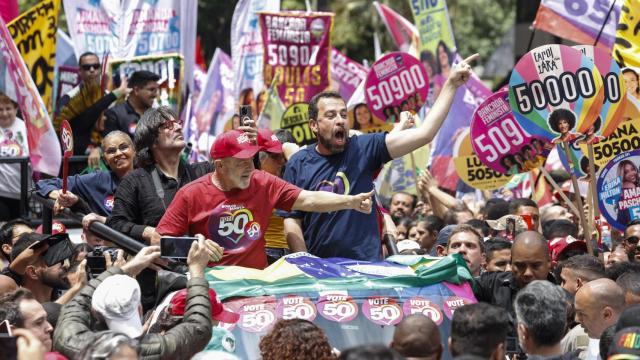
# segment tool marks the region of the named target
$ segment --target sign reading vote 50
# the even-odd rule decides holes
[[[392,52],[375,62],[367,77],[365,84],[365,99],[370,110],[377,118],[386,120],[397,118],[392,115],[410,109],[412,104],[423,103],[427,96],[429,88],[429,80],[424,66],[414,57],[406,53],[398,52]]]
[[[509,101],[512,109],[524,129],[532,135],[537,135],[556,143],[575,140],[580,134],[586,134],[600,113],[604,98],[603,82],[600,73],[593,62],[576,49],[561,45],[546,45],[537,48],[524,55],[517,64],[512,73],[509,84]]]

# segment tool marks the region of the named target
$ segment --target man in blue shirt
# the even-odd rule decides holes
[[[325,190],[340,194],[355,194],[370,191],[373,187],[374,175],[385,162],[405,155],[431,142],[445,119],[453,101],[457,88],[465,83],[471,75],[471,68],[468,64],[479,56],[475,54],[455,66],[443,87],[437,100],[420,127],[389,134],[380,133],[349,137],[349,127],[346,104],[337,92],[322,92],[312,98],[309,105],[309,125],[319,141],[295,154],[287,164],[284,176],[285,180],[306,190]],[[317,213],[293,211],[285,215],[285,232],[291,252],[306,251],[321,257],[341,257],[360,260],[376,261],[381,258],[380,234],[375,210],[370,214],[362,214],[355,211],[345,210],[329,213]]]

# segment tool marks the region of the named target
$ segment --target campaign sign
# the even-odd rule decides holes
[[[315,305],[308,297],[293,295],[288,295],[279,299],[277,303],[276,310],[278,317],[287,320],[297,318],[312,321],[317,317],[317,311]]]
[[[420,296],[416,296],[411,298],[404,302],[403,307],[404,312],[405,316],[409,316],[415,314],[421,314],[430,318],[436,325],[440,325],[444,318],[442,312],[436,303],[432,302],[425,298]]]
[[[640,118],[636,118],[620,123],[616,130],[603,140],[593,144],[594,156],[594,161],[595,165],[601,167],[607,164],[612,159],[622,153],[633,150],[640,149]]]
[[[601,211],[608,223],[618,230],[623,231],[629,222],[640,218],[640,176],[638,173],[638,167],[640,164],[640,150],[635,150],[620,154],[610,161],[603,169],[598,178],[597,186],[599,205]]]
[[[291,105],[284,111],[280,124],[280,128],[288,130],[291,132],[297,144],[301,146],[310,144],[316,141],[314,133],[311,130],[309,126],[308,111],[308,104],[303,102],[299,102]]]
[[[67,120],[63,120],[61,127],[61,142],[65,158],[66,157],[70,157],[73,153],[73,138],[71,126]]]
[[[459,177],[468,185],[478,189],[487,190],[491,190],[499,188],[507,184],[514,175],[507,175],[488,167],[480,159],[474,152],[471,143],[469,130],[467,129],[459,135],[454,145],[454,165]]]
[[[545,45],[532,50],[521,58],[512,72],[509,84],[509,102],[518,122],[529,134],[542,137],[555,144],[572,141],[587,134],[600,113],[604,98],[604,91],[602,78],[594,63],[578,50],[562,45]]]
[[[381,296],[374,296],[372,297],[368,297],[362,304],[362,311],[366,318],[376,324],[386,326],[395,325],[401,321],[403,317],[403,313],[402,309],[395,299],[391,297]]]
[[[503,174],[512,175],[523,172],[527,172],[544,164],[552,145],[541,136],[532,136],[522,129],[512,112],[509,103],[507,89],[495,93],[485,100],[474,112],[470,129],[473,150],[482,163],[490,168]]]
[[[358,306],[351,296],[348,295],[346,291],[335,291],[321,294],[317,302],[317,307],[319,312],[325,319],[336,322],[343,323],[349,322],[357,317],[358,313]]]
[[[374,63],[365,81],[365,98],[370,110],[377,118],[382,119],[389,123],[398,122],[400,111],[412,111],[417,112],[423,105],[427,97],[429,89],[429,79],[424,66],[418,59],[406,53],[398,52],[393,52],[384,56]]]
[[[252,333],[257,333],[267,331],[274,325],[277,319],[276,314],[276,300],[274,296],[264,296],[260,297],[240,299],[236,302],[224,304],[231,311],[240,314],[240,318],[236,324],[227,324],[228,330],[233,330],[236,325],[245,331]]]
[[[572,47],[582,52],[589,59],[594,62],[602,77],[604,92],[604,100],[600,115],[579,141],[579,143],[594,143],[612,134],[624,119],[623,115],[626,103],[626,87],[624,82],[624,78],[620,76],[621,70],[617,63],[609,54],[609,53],[601,48],[588,45],[578,45]]]

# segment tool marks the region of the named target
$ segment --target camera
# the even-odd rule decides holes
[[[117,258],[117,254],[118,248],[99,246],[101,247],[96,247],[93,251],[86,256],[88,271],[91,275],[98,275],[106,270],[106,263],[105,254],[110,254],[112,262]]]

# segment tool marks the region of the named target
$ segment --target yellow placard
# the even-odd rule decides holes
[[[315,136],[309,127],[308,104],[303,102],[298,102],[289,106],[285,111],[280,122],[280,128],[288,130],[291,132],[296,142],[299,146],[310,144],[315,142]]]
[[[467,128],[458,138],[454,147],[454,163],[458,176],[467,184],[472,187],[483,190],[492,190],[497,189],[505,185],[512,179],[513,175],[506,175],[496,171],[488,167],[482,163],[477,155],[473,151],[470,138],[470,134]]]
[[[640,118],[636,118],[622,122],[614,132],[607,138],[593,145],[594,157],[594,162],[597,167],[601,167],[607,164],[613,158],[622,153],[637,149],[640,149]],[[586,144],[580,145],[581,150],[584,154],[588,154],[588,149]]]

